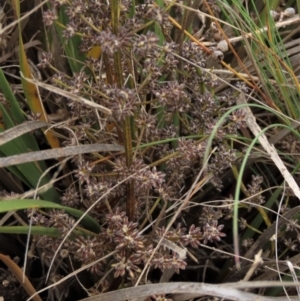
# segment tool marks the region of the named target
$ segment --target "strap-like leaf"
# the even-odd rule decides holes
[[[34,209],[34,208],[38,209],[42,208],[53,209],[63,210],[74,217],[79,218],[85,213],[81,211],[73,208],[60,205],[56,203],[51,202],[42,200],[30,199],[13,199],[11,200],[4,200],[0,202],[0,213],[16,210]],[[82,220],[82,224],[90,230],[95,233],[99,233],[100,227],[96,220],[95,220],[87,214]]]
[[[86,153],[99,152],[124,151],[124,148],[122,146],[110,144],[91,144],[87,145],[71,146],[57,149],[52,149],[34,152],[27,153],[1,158],[0,159],[0,167],[4,167],[31,162],[50,159],[76,155]]]
[[[24,93],[28,104],[32,112],[36,114],[40,114],[40,121],[48,121],[47,115],[40,97],[40,94],[37,86],[30,82],[26,81],[25,77],[26,78],[33,79],[31,72],[30,66],[27,59],[23,43],[21,23],[18,24],[19,32],[19,53],[20,67],[21,71],[25,78],[21,79]],[[45,134],[47,140],[51,147],[54,148],[60,147],[59,141],[52,131],[47,131]],[[20,14],[19,1],[17,0],[13,0],[16,18],[20,18]]]

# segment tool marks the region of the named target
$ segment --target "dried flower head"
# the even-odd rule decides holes
[[[224,225],[218,225],[218,221],[216,220],[210,225],[211,224],[206,224],[203,228],[204,244],[207,244],[208,241],[212,242],[215,241],[220,241],[222,237],[224,237],[227,235],[224,233],[220,231],[224,228]]]

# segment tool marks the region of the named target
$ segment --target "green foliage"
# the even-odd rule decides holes
[[[0,68],[0,73],[1,91],[5,97],[8,105],[6,107],[2,104],[0,104],[0,109],[2,117],[4,129],[0,129],[0,133],[5,129],[11,129],[15,124],[20,124],[25,121],[25,117],[4,75],[2,70]],[[48,174],[44,175],[43,174],[46,169],[45,163],[41,162],[37,163],[28,163],[10,167],[9,170],[14,174],[28,186],[34,189],[49,183],[50,177]],[[9,156],[39,150],[37,142],[31,134],[26,134],[12,141],[0,146],[0,151],[2,156]],[[41,192],[41,196],[46,199],[50,200],[54,202],[59,202],[59,196],[54,188],[49,188],[46,192]]]
[[[56,203],[46,201],[31,199],[13,199],[11,200],[5,200],[1,201],[1,205],[0,212],[6,212],[15,210],[30,209],[37,209],[41,208],[50,209],[55,209],[62,210],[71,215],[77,218],[81,218],[84,214],[82,211],[64,206],[62,206]],[[99,224],[92,218],[88,215],[85,215],[82,219],[82,223],[89,229],[95,233],[98,233],[100,230]]]

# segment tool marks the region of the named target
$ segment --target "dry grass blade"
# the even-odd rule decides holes
[[[247,39],[252,38],[256,35],[254,34],[260,34],[266,32],[267,32],[268,28],[267,26],[264,27],[256,31],[254,32],[256,33],[246,33],[246,32],[239,36],[231,38],[228,39],[229,42],[234,43]],[[297,15],[292,18],[278,22],[275,22],[275,27],[278,28],[285,27],[292,24],[298,23],[300,22],[300,18],[299,15]],[[203,42],[203,45],[208,46],[213,46],[217,44],[217,42]]]
[[[36,295],[41,293],[62,283],[76,275],[92,266],[97,263],[102,261],[110,257],[116,253],[118,252],[116,250],[112,252],[103,257],[96,260],[97,261],[91,262],[91,263],[81,267],[75,271],[72,272],[67,275],[63,278],[58,280],[57,282],[50,285],[42,289],[37,292],[26,301],[34,300],[33,299]]]
[[[20,283],[28,294],[30,296],[35,295],[31,298],[35,301],[42,301],[42,300],[39,295],[36,295],[36,291],[26,276],[23,279],[23,272],[21,268],[12,260],[9,257],[2,254],[0,254],[0,258],[7,266],[11,271],[16,278]]]
[[[221,24],[227,25],[233,29],[237,30],[241,32],[242,32],[241,28],[239,28],[225,21],[203,12],[188,6],[184,5],[180,3],[175,3],[177,6],[185,9],[196,14],[205,16],[205,17],[218,22]],[[265,26],[253,32],[243,32],[243,35],[236,37],[229,38],[228,41],[232,43],[236,43],[236,42],[244,40],[245,36],[247,38],[251,38],[255,36],[255,34],[258,34],[263,33],[269,30],[268,26]],[[283,28],[289,25],[298,23],[300,22],[300,18],[299,14],[290,18],[276,22],[274,22],[275,27],[278,28]],[[213,46],[217,45],[218,42],[200,42],[205,46]]]
[[[281,160],[274,146],[275,145],[271,145],[265,135],[263,134],[261,129],[256,122],[255,118],[249,108],[246,107],[242,109],[245,111],[247,118],[247,125],[255,136],[257,136],[260,143],[270,156],[274,163],[277,167],[288,184],[294,193],[300,201],[300,190],[298,185],[293,177]],[[245,94],[241,93],[239,98],[237,100],[237,104],[247,104]]]
[[[64,148],[54,149],[45,150],[41,151],[26,153],[3,158],[0,159],[0,168],[6,167],[14,165],[20,164],[37,161],[57,158],[87,153],[98,152],[124,151],[124,148],[122,146],[110,144],[90,144],[92,145],[69,146]]]
[[[23,135],[24,134],[37,129],[50,126],[50,124],[45,122],[35,121],[29,121],[24,123],[23,123],[5,131],[1,133],[0,134],[0,145],[2,145],[10,141]]]
[[[263,260],[261,256],[262,254],[262,249],[255,255],[254,259],[255,257],[255,259],[251,267],[244,278],[244,281],[249,281],[251,278],[253,274],[257,269],[259,266],[263,264]]]
[[[4,63],[5,62],[11,57],[16,54],[19,48],[18,46],[17,46],[12,49],[12,50],[1,55],[0,59],[0,63]],[[26,50],[32,47],[40,46],[42,44],[41,42],[37,40],[33,40],[33,41],[28,42],[23,45],[25,50]]]
[[[198,174],[192,186],[186,195],[185,199],[184,199],[179,207],[176,211],[175,213],[168,224],[165,230],[166,234],[168,232],[178,216],[187,205],[193,195],[202,187],[207,183],[208,183],[212,176],[211,174],[205,176],[203,179],[199,180],[205,169],[207,164],[205,161],[204,165]],[[148,261],[139,277],[135,285],[137,286],[142,278],[142,277],[146,270],[147,266],[148,266],[151,259],[154,255],[155,253],[158,249],[162,242],[165,237],[165,234],[160,238],[160,239],[152,254],[148,260]],[[214,149],[213,152],[215,151]]]
[[[98,110],[106,114],[112,115],[110,114],[112,114],[111,110],[103,106],[93,102],[75,94],[58,88],[53,86],[53,85],[46,84],[39,81],[27,78],[20,72],[21,73],[21,77],[23,78],[30,83],[34,84],[47,90],[60,95],[67,98],[81,103],[88,107],[90,107]]]
[[[244,256],[244,257],[249,258],[253,258],[254,254],[260,249],[264,246],[264,244],[270,240],[270,239],[274,234],[276,230],[276,223],[273,223],[269,228],[264,231],[264,232],[249,249]],[[300,212],[300,207],[297,207],[293,208],[287,212],[279,219],[278,223],[278,227],[280,227],[288,221],[294,218],[294,216]]]
[[[0,35],[2,35],[11,28],[18,24],[19,23],[23,20],[27,18],[32,14],[38,10],[48,2],[48,0],[46,0],[39,3],[40,4],[35,5],[33,9],[29,11],[21,17],[19,18],[15,21],[11,23],[2,29],[0,31]]]
[[[207,295],[224,298],[232,300],[255,301],[259,300],[262,301],[273,301],[275,299],[241,291],[238,289],[252,288],[276,286],[294,286],[299,285],[298,283],[286,282],[244,282],[232,283],[221,285],[215,285],[203,283],[198,283],[178,282],[176,283],[169,283],[151,284],[119,290],[83,299],[80,301],[116,301],[129,300],[137,298],[148,297],[152,295],[169,294],[174,294],[185,293],[194,294],[199,296],[203,295]]]
[[[179,258],[185,260],[187,256],[187,252],[186,248],[184,248],[180,247],[171,241],[168,241],[170,240],[164,238],[161,243],[161,245],[169,249],[178,254]],[[166,269],[163,273],[161,277],[159,282],[162,283],[169,282],[175,272],[175,269],[173,268],[169,269]],[[159,241],[159,239],[155,239],[158,243]]]
[[[266,272],[259,276],[255,278],[255,281],[259,281],[258,280],[262,281],[272,279],[278,275],[278,271],[279,272],[283,274],[288,270],[288,266],[287,266],[286,262],[279,261],[278,263],[279,269],[278,268],[274,262],[266,263],[265,261],[265,266],[268,265],[268,267],[273,268],[275,269],[270,269],[266,270]],[[290,261],[292,265],[297,266],[299,265],[300,261],[300,254],[297,254],[289,259],[289,263]]]
[[[294,267],[292,263],[288,260],[287,262],[287,266],[289,267],[292,277],[294,281],[295,282],[299,281],[297,279],[297,275]],[[296,287],[298,295],[298,298],[300,298],[300,292],[299,287]]]

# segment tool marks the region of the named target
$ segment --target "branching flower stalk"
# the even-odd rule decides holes
[[[126,163],[128,168],[130,168],[132,164],[133,153],[132,148],[131,125],[131,116],[126,116],[123,122],[123,134],[125,150]],[[135,205],[134,185],[134,181],[130,180],[127,184],[126,190],[126,209],[127,215],[130,220],[134,219],[136,204]],[[121,59],[121,53],[119,49],[113,54],[114,58],[115,78],[116,84],[119,89],[122,89],[124,85],[123,74]],[[119,0],[112,0],[111,5],[111,15],[112,17],[111,21],[112,25],[112,30],[116,37],[119,33],[119,18],[121,3]],[[130,101],[126,97],[123,102]]]
[[[65,188],[61,199],[64,205],[86,210],[104,195],[103,202],[92,208],[89,213],[101,224],[101,234],[83,233],[77,230],[75,240],[67,240],[59,259],[64,259],[67,253],[83,265],[89,264],[97,258],[104,257],[116,249],[116,254],[107,259],[107,264],[95,264],[90,270],[98,280],[102,275],[100,291],[108,290],[110,283],[123,283],[129,287],[141,276],[141,283],[149,280],[141,275],[148,264],[151,272],[157,269],[164,271],[171,269],[178,273],[192,263],[189,258],[182,258],[173,250],[156,244],[163,237],[180,248],[187,247],[199,261],[206,250],[197,251],[206,243],[226,247],[222,240],[232,239],[224,221],[232,218],[232,203],[228,203],[220,209],[215,209],[203,203],[225,191],[227,200],[233,188],[234,177],[230,175],[231,184],[224,187],[224,174],[239,165],[242,152],[241,145],[249,143],[247,139],[240,140],[246,117],[242,110],[233,111],[229,116],[224,114],[236,104],[238,93],[251,87],[251,79],[242,83],[230,81],[231,88],[234,84],[237,90],[224,88],[219,79],[208,70],[225,64],[220,59],[226,60],[227,45],[219,40],[213,41],[216,46],[201,48],[201,43],[188,32],[192,30],[188,24],[189,12],[178,4],[166,9],[167,4],[160,0],[161,8],[154,3],[132,5],[130,0],[113,0],[108,4],[104,1],[86,1],[75,0],[63,4],[68,20],[62,36],[70,41],[77,32],[81,34],[80,53],[87,56],[79,72],[68,75],[52,67],[54,84],[75,95],[83,95],[87,99],[110,110],[111,115],[95,111],[81,103],[75,103],[68,99],[54,104],[59,108],[65,105],[69,113],[68,130],[64,132],[63,145],[89,144],[93,141],[124,145],[125,153],[86,154],[81,157],[74,157],[70,163],[73,178],[72,185]],[[52,212],[53,217],[42,218],[37,212],[34,221],[36,225],[55,226],[64,235],[75,222],[62,213]],[[261,205],[263,199],[254,198],[260,193],[263,179],[255,178],[251,185],[251,179],[244,180],[244,195],[253,197],[253,206]],[[43,250],[45,258],[50,258],[61,239],[45,237],[41,240],[39,247]],[[44,15],[47,25],[59,21],[55,13],[61,6],[60,1],[52,0],[50,11]],[[203,34],[204,44],[207,37],[212,39],[223,31],[209,27]],[[206,174],[202,174],[205,151],[210,152],[207,143],[209,136],[213,150],[207,162]],[[201,9],[205,9],[205,3],[215,12],[219,13],[216,0],[201,3]],[[44,54],[41,59],[41,66],[51,68],[50,55]],[[179,202],[188,192],[192,192],[184,207],[180,207]],[[101,46],[100,57],[87,55]],[[225,205],[224,195],[217,205]],[[198,10],[199,1],[194,1],[194,7]],[[169,12],[176,16],[176,21],[170,17]],[[177,41],[175,33],[176,29],[179,36]],[[191,183],[196,184],[190,191]],[[247,226],[252,223],[246,219]],[[170,216],[173,224],[168,223]],[[189,206],[196,206],[192,211]]]

